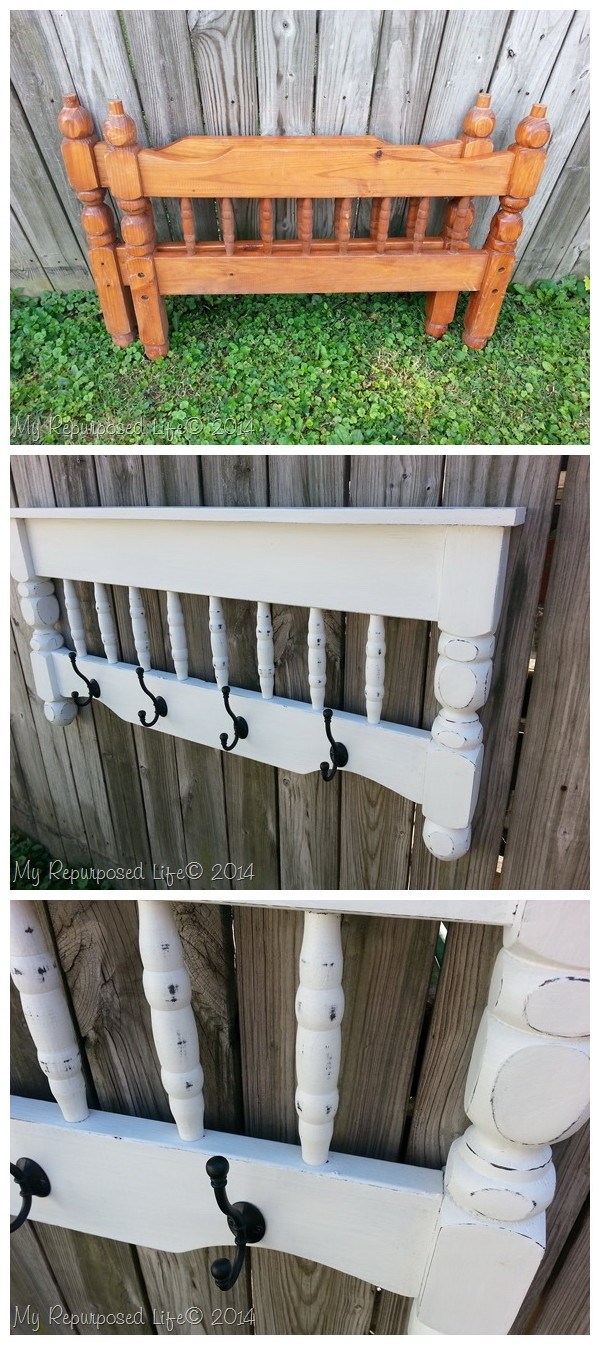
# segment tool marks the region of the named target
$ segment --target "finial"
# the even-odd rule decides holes
[[[91,135],[94,129],[93,120],[88,110],[81,106],[77,95],[74,93],[63,96],[63,107],[58,118],[59,129],[66,138],[75,140]]]
[[[137,131],[135,122],[128,114],[124,113],[123,104],[119,98],[108,101],[108,115],[103,126],[103,131],[106,141],[114,147],[119,147],[135,145],[137,141]]]
[[[517,127],[515,134],[516,143],[520,146],[532,149],[540,149],[546,145],[551,135],[551,127],[545,116],[547,110],[546,106],[537,104],[532,107],[530,115],[522,120]]]
[[[472,137],[484,139],[491,135],[495,126],[495,115],[491,108],[491,94],[481,92],[478,96],[475,104],[465,116],[463,124],[464,133]]]

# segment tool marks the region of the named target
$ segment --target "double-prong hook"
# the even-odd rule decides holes
[[[227,1177],[229,1170],[229,1163],[225,1157],[218,1155],[209,1159],[206,1166],[218,1206],[225,1215],[230,1229],[235,1236],[236,1256],[233,1265],[228,1258],[220,1258],[211,1264],[211,1272],[217,1287],[224,1291],[229,1290],[236,1283],[244,1262],[247,1243],[257,1243],[264,1238],[266,1230],[265,1220],[260,1210],[250,1202],[237,1202],[231,1206],[226,1193]]]
[[[230,689],[229,685],[221,687],[225,708],[227,713],[233,721],[235,733],[233,741],[229,744],[227,742],[227,733],[224,732],[220,734],[220,739],[221,745],[224,751],[230,751],[234,749],[239,740],[245,740],[248,736],[248,726],[247,722],[243,717],[234,715],[229,705]]]
[[[156,697],[149,691],[144,682],[144,669],[141,667],[136,667],[136,673],[142,690],[150,698],[154,705],[155,713],[153,720],[147,722],[146,715],[146,711],[142,710],[138,712],[138,716],[143,727],[151,727],[155,725],[160,717],[165,717],[168,713],[166,701],[160,696]]]
[[[89,693],[88,697],[82,697],[77,691],[73,691],[71,695],[73,702],[80,708],[84,707],[91,703],[92,698],[99,698],[101,693],[99,685],[96,679],[88,680],[77,667],[76,661],[77,655],[75,651],[68,651],[68,656],[75,673],[87,686]]]
[[[331,723],[333,712],[330,708],[324,708],[323,713],[327,738],[330,744],[330,757],[332,764],[330,768],[327,762],[320,762],[320,770],[324,781],[329,781],[333,779],[336,773],[338,768],[344,767],[348,761],[348,753],[347,749],[343,743],[336,742],[333,738],[331,731]]]
[[[11,1175],[18,1185],[20,1190],[22,1200],[21,1209],[9,1226],[11,1234],[24,1224],[27,1219],[31,1209],[33,1196],[42,1197],[49,1196],[51,1189],[50,1181],[43,1169],[34,1160],[27,1158],[19,1158],[16,1164],[10,1164]]]

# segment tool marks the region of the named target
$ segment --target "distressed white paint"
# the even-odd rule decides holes
[[[273,697],[274,687],[274,656],[273,633],[271,610],[269,603],[257,602],[257,623],[256,628],[258,672],[260,681],[261,693],[264,699],[268,700]]]
[[[574,1133],[583,1123],[589,1111],[589,1085],[585,970],[565,961],[569,949],[576,948],[581,962],[587,921],[586,902],[520,902],[493,971],[488,1001],[473,1049],[465,1089],[465,1111],[473,1124],[451,1147],[445,1172],[445,1194],[431,1255],[408,1333],[422,1333],[423,1327],[446,1334],[503,1334],[509,1331],[540,1262],[545,1244],[544,1212],[554,1195],[555,1177],[550,1144]],[[560,957],[561,930],[570,931]],[[553,960],[544,960],[543,949]]]
[[[341,916],[307,911],[304,920],[304,932],[299,965],[299,984],[295,1005],[297,1022],[296,1051],[296,1071],[297,1075],[296,1106],[303,1159],[310,1166],[326,1164],[332,1138],[339,1097],[337,1086],[341,1055],[341,1024],[344,1008],[342,981]]]
[[[218,688],[228,685],[229,671],[226,626],[221,599],[211,596],[209,600],[209,625],[213,665],[215,672],[215,677]]]
[[[326,655],[325,624],[322,609],[311,607],[309,612],[308,631],[308,660],[310,696],[313,707],[323,710],[325,703],[326,677]]]
[[[169,591],[167,595],[167,615],[171,648],[176,675],[179,681],[187,679],[188,673],[188,652],[183,612],[179,595]]]
[[[183,950],[169,902],[142,900],[138,902],[140,953],[144,969],[143,978],[144,993],[150,1006],[153,1036],[161,1067],[161,1079],[169,1098],[169,1105],[181,1138],[189,1142],[202,1138],[204,1131],[203,1071],[200,1062],[197,1028],[191,1002],[191,988],[189,976],[184,964]]]
[[[566,900],[555,899],[524,901],[519,903],[515,918],[505,933],[504,942],[507,947],[526,950],[532,957],[550,963],[563,963],[577,969],[589,968],[590,901],[573,898]]]
[[[99,583],[94,583],[95,603],[101,637],[106,654],[109,663],[116,663],[118,659],[117,635],[109,597],[106,585]]]
[[[80,1056],[56,958],[48,948],[46,938],[39,926],[33,903],[25,901],[11,901],[11,977],[19,993],[25,1019],[36,1048],[39,1062],[64,1118],[69,1123],[81,1121],[89,1116]]]
[[[306,1167],[299,1146],[210,1131],[199,1142],[184,1144],[173,1125],[96,1111],[85,1124],[68,1130],[53,1104],[26,1099],[12,1099],[11,1158],[34,1155],[51,1177],[52,1195],[33,1204],[32,1219],[139,1245],[179,1252],[234,1243],[225,1218],[218,1208],[204,1167],[209,1156],[222,1153],[229,1161],[228,1191],[230,1199],[254,1202],[266,1218],[266,1235],[252,1255],[260,1259],[263,1248],[277,1250],[327,1265],[393,1292],[412,1296],[418,1291],[442,1196],[441,1174],[432,1170],[332,1152],[323,1168]],[[18,1207],[16,1190],[10,1200]]]
[[[73,581],[65,578],[64,585],[65,604],[74,648],[78,657],[85,657],[87,650],[85,640],[85,629],[80,605]]]
[[[366,649],[365,692],[367,719],[370,724],[379,724],[381,717],[383,701],[385,690],[385,658],[386,650],[384,617],[371,615],[369,621]]]
[[[135,646],[139,665],[147,672],[150,668],[150,650],[148,629],[142,596],[139,588],[129,586],[129,607]]]
[[[60,617],[60,609],[51,580],[32,574],[17,585],[22,614],[25,622],[33,628],[30,642],[32,670],[37,693],[43,701],[45,717],[52,723],[63,726],[71,722],[77,713],[77,708],[71,697],[71,688],[67,688],[62,696],[59,691],[53,663],[53,654],[64,645],[63,635],[54,628]],[[73,678],[72,669],[65,651],[65,658]]]

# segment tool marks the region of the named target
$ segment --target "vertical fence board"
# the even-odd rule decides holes
[[[569,459],[534,676],[502,874],[502,888],[520,886],[536,889],[588,889],[589,883],[587,819],[589,796],[588,710],[589,675],[589,455],[572,455]]]
[[[415,805],[359,776],[347,775],[342,782],[341,863],[340,885],[343,889],[406,888]],[[406,457],[358,456],[351,459],[349,501],[352,506],[435,507],[440,502],[443,461],[440,456]],[[429,638],[428,623],[386,619],[386,693],[383,705],[383,718],[413,726],[419,726]],[[346,628],[346,652],[344,676],[344,708],[364,715],[365,649],[368,621],[363,617],[348,613]],[[397,583],[402,584],[404,578],[399,574]]]
[[[321,755],[315,750],[314,772],[302,776],[291,771],[278,771],[278,821],[281,885],[285,889],[337,889],[339,885],[339,838],[340,777],[329,783],[322,781],[318,763],[330,756],[321,712],[315,711],[323,726]],[[344,506],[345,460],[343,456],[311,457],[273,455],[269,460],[269,501],[271,506]],[[275,694],[309,702],[307,630],[309,610],[274,606],[272,610],[275,647]],[[344,651],[344,623],[342,613],[326,612],[326,705],[334,708],[342,704],[342,674]]]
[[[530,1334],[546,1335],[590,1335],[589,1299],[590,1271],[590,1218],[588,1210],[576,1232],[568,1249],[565,1259],[542,1301],[540,1314],[534,1320]]]
[[[36,295],[47,291],[53,287],[36,254],[35,249],[30,243],[24,232],[14,212],[11,208],[10,217],[10,280],[11,288],[22,289],[27,295]]]
[[[26,1223],[11,1241],[10,1288],[11,1318],[11,1333],[27,1335],[37,1335],[41,1328],[45,1334],[65,1334],[65,1329],[53,1314],[52,1320],[48,1322],[48,1305],[55,1305],[60,1313],[68,1313],[69,1309],[50,1266],[40,1246],[36,1231],[39,1226]]]
[[[465,858],[449,865],[437,860],[424,848],[421,812],[418,808],[409,886],[415,889],[492,889],[497,883],[497,866],[515,756],[539,594],[560,463],[559,456],[521,456],[451,456],[447,457],[442,504],[451,507],[468,501],[470,505],[526,505],[527,515],[524,526],[514,529],[510,545],[502,619],[496,637],[492,689],[486,706],[481,710],[485,750],[480,798],[474,819],[472,847]],[[437,649],[437,628],[433,627],[423,723],[429,728],[437,711],[432,691]]]
[[[194,56],[207,135],[253,135],[259,133],[257,109],[257,81],[253,15],[250,10],[187,11],[192,48]],[[236,198],[234,205],[237,233],[240,238],[257,237],[258,215],[256,202]]]
[[[588,173],[590,158],[590,126],[587,118],[581,130],[565,164],[555,189],[540,218],[539,225],[521,257],[515,276],[517,282],[526,284],[541,276],[551,276],[564,255],[569,244],[589,212],[589,194]]]
[[[36,252],[40,263],[52,286],[60,290],[93,288],[93,282],[81,247],[62,208],[19,101],[11,88],[10,116],[11,120],[11,199],[14,212],[24,233],[35,240]]]
[[[314,129],[316,135],[359,135],[367,133],[380,36],[382,11],[375,10],[324,10],[319,12],[318,29],[318,55],[316,75]],[[314,210],[314,230],[316,236],[333,235],[333,201],[317,199]],[[354,214],[359,208],[356,201]]]
[[[313,103],[317,12],[304,10],[284,11],[257,10],[255,14],[258,94],[260,133],[264,135],[311,135],[313,127]],[[278,200],[274,201],[277,238],[294,238],[296,229],[296,199]]]
[[[571,1238],[575,1223],[581,1218],[590,1193],[590,1127],[589,1123],[570,1138],[552,1148],[557,1177],[556,1195],[547,1212],[547,1245],[544,1257],[513,1326],[511,1334],[527,1333],[532,1330],[537,1334],[539,1329],[536,1315],[543,1292],[553,1279],[556,1266],[561,1261]],[[578,1279],[577,1288],[582,1302],[589,1298],[584,1285]],[[565,1331],[572,1332],[574,1328],[573,1316],[565,1318]]]
[[[573,237],[567,245],[562,255],[557,261],[552,278],[558,279],[566,275],[575,274],[580,277],[589,277],[591,267],[590,262],[590,213],[588,209]]]

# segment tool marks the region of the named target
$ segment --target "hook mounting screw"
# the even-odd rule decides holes
[[[211,1273],[218,1288],[224,1291],[231,1289],[236,1282],[243,1266],[247,1244],[258,1243],[265,1237],[266,1224],[260,1209],[248,1202],[238,1202],[231,1206],[226,1193],[227,1179],[229,1168],[228,1160],[222,1156],[214,1156],[207,1161],[206,1168],[219,1207],[225,1215],[230,1229],[235,1236],[236,1256],[233,1265],[228,1258],[219,1258],[211,1264]]]
[[[68,656],[75,673],[87,686],[89,693],[88,697],[83,697],[76,691],[71,693],[72,699],[79,709],[86,706],[91,703],[92,698],[99,698],[101,693],[99,685],[96,679],[89,680],[77,667],[76,661],[77,655],[75,651],[68,651]]]
[[[243,717],[234,715],[229,705],[230,687],[226,685],[221,688],[225,709],[227,713],[233,722],[235,732],[235,736],[232,742],[228,744],[227,739],[228,735],[224,732],[220,734],[220,739],[221,745],[224,751],[230,751],[234,749],[239,740],[247,739],[249,730],[247,722]]]
[[[332,764],[330,767],[327,762],[320,762],[320,770],[324,781],[329,781],[333,779],[338,769],[347,765],[348,759],[348,751],[344,744],[334,740],[331,731],[331,724],[333,712],[330,708],[323,709],[323,716],[325,723],[325,729],[327,738],[330,744],[330,757]]]
[[[146,711],[142,710],[138,712],[138,716],[143,727],[151,727],[155,725],[160,717],[166,717],[168,712],[167,705],[163,697],[159,696],[155,697],[144,684],[144,669],[141,667],[136,667],[136,674],[140,683],[140,687],[153,703],[155,711],[154,719],[147,722],[146,715]]]

